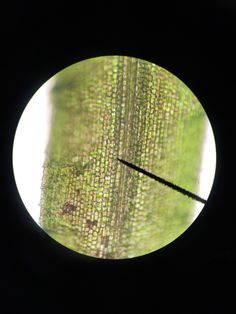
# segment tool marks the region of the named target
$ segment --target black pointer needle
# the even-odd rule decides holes
[[[195,200],[205,204],[206,202],[207,201],[198,196],[176,185],[147,171],[126,161],[121,159],[117,158],[120,162],[129,167],[137,171],[142,173],[147,176],[169,187]]]

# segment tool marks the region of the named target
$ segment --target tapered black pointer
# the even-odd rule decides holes
[[[162,184],[167,186],[195,200],[205,204],[206,202],[207,201],[198,196],[176,185],[147,171],[126,161],[121,159],[117,158],[120,162],[129,167],[157,181]]]

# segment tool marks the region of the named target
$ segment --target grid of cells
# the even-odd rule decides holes
[[[40,224],[50,235],[63,244],[83,254],[104,258],[125,258],[143,254],[156,248],[161,233],[168,224],[162,224],[162,220],[171,219],[181,208],[171,208],[166,198],[170,198],[173,203],[178,203],[180,196],[170,192],[164,187],[150,181],[150,179],[124,166],[117,161],[119,157],[177,183],[181,175],[181,168],[176,167],[181,159],[185,149],[182,144],[186,122],[202,114],[203,110],[195,97],[189,90],[183,88],[183,83],[167,71],[156,65],[139,59],[119,56],[112,56],[93,59],[81,62],[55,77],[55,86],[52,92],[53,116],[42,185]]]

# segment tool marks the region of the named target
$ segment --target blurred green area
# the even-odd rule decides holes
[[[90,59],[76,64],[55,75],[54,86],[51,92],[52,112],[51,131],[44,168],[42,187],[40,223],[48,234],[64,245],[82,254],[104,258],[125,258],[139,256],[153,251],[169,243],[186,230],[191,223],[195,205],[194,201],[124,166],[117,161],[118,156],[162,177],[192,192],[197,192],[198,177],[206,114],[197,99],[183,83],[170,73],[162,68],[153,64],[139,59],[115,56]]]

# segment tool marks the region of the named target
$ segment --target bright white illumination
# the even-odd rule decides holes
[[[207,120],[205,128],[205,132],[202,151],[202,159],[200,167],[199,178],[198,195],[204,199],[207,200],[209,196],[214,179],[215,174],[216,162],[216,150],[214,137],[212,129],[210,124],[208,120]],[[193,220],[195,220],[201,211],[203,207],[203,204],[199,202],[196,202],[195,211],[194,210]]]
[[[43,165],[45,158],[45,151],[49,137],[50,127],[51,106],[49,94],[53,84],[53,80],[50,79],[35,93],[26,107],[22,115],[17,128],[14,141],[13,152],[13,164],[15,179],[19,193],[26,208],[29,212],[34,220],[39,224],[40,208],[41,185],[43,173]]]

